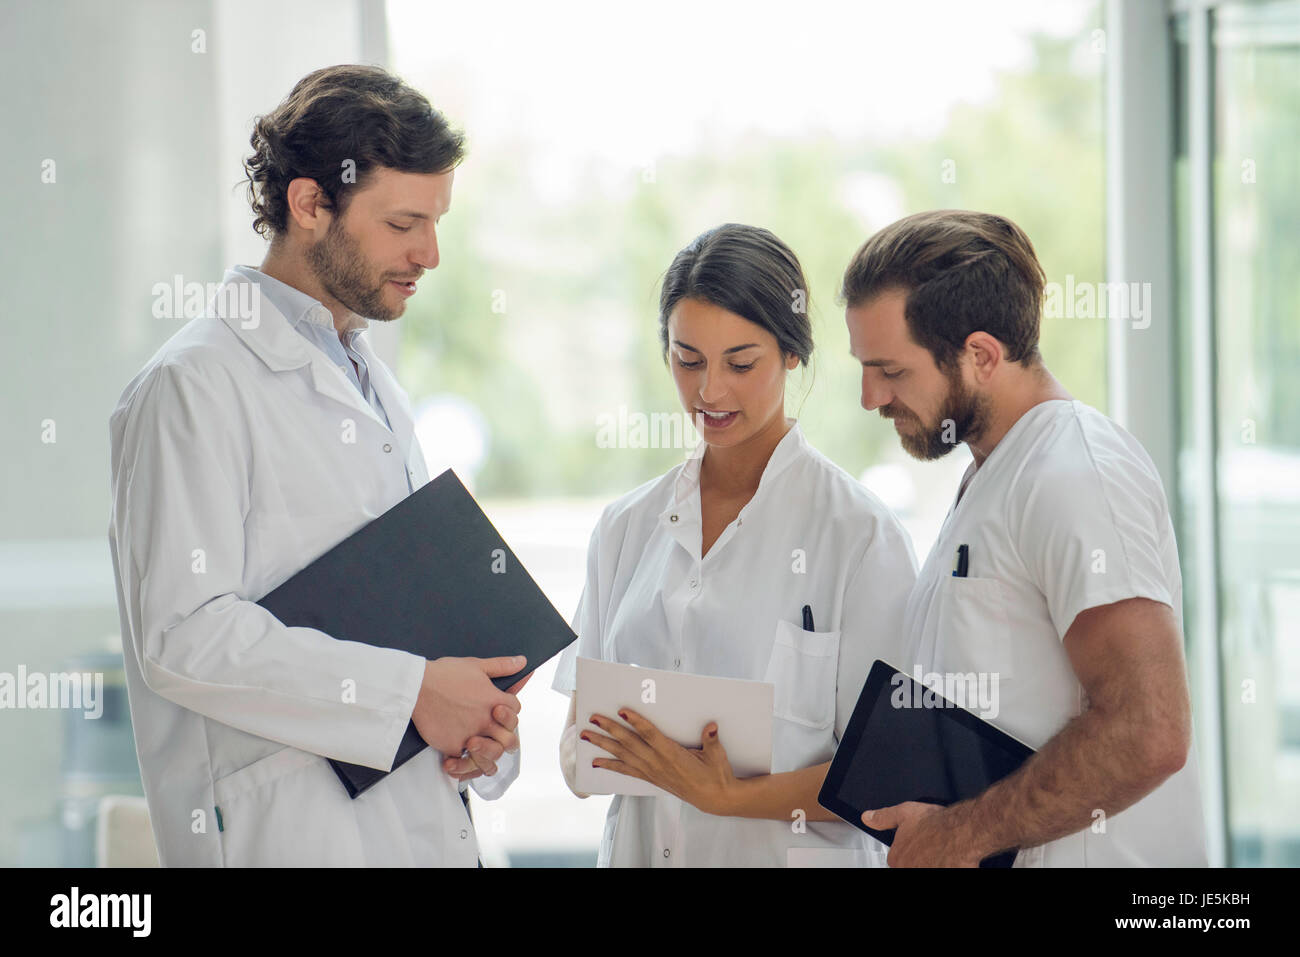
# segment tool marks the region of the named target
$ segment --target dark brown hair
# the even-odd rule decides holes
[[[669,341],[668,322],[674,307],[684,298],[710,303],[761,326],[775,337],[783,355],[795,354],[805,367],[814,347],[808,312],[808,285],[799,262],[792,250],[766,228],[728,223],[703,232],[676,254],[662,282],[659,313],[661,348],[666,361]]]
[[[1031,364],[1039,361],[1038,343],[1045,276],[1028,236],[1010,220],[996,215],[960,210],[933,210],[903,218],[872,235],[853,257],[844,274],[840,297],[847,308],[855,308],[890,290],[906,292],[905,317],[913,340],[928,350],[941,370],[952,369],[971,332],[984,331],[1004,344],[1008,360]]]
[[[252,228],[272,240],[288,232],[287,184],[302,176],[314,180],[325,195],[324,206],[343,217],[354,192],[365,187],[378,166],[416,173],[444,173],[456,167],[464,157],[464,139],[423,95],[381,68],[361,65],[338,65],[317,70],[302,78],[275,111],[257,118],[249,141],[255,152],[244,161],[249,201],[256,215]]]

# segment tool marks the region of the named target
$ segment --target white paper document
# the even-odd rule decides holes
[[[597,713],[630,728],[617,715],[618,709],[629,708],[653,723],[665,736],[688,748],[699,749],[704,726],[716,721],[720,738],[735,776],[742,778],[771,773],[774,685],[765,682],[687,674],[578,657],[577,663],[577,729],[605,734],[587,720]],[[577,740],[576,786],[583,793],[665,796],[667,792],[640,779],[591,765],[595,758],[616,759],[612,754],[590,742]]]

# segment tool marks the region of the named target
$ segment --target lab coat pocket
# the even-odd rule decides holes
[[[950,577],[941,586],[939,647],[943,650],[936,665],[949,673],[988,675],[990,680],[1014,678],[1014,650],[1009,629],[1004,586],[997,579]]]
[[[365,864],[355,812],[339,780],[324,758],[288,746],[214,782],[214,800],[217,810],[225,866],[360,866]]]
[[[783,620],[778,623],[772,652],[763,680],[775,685],[774,716],[808,728],[823,729],[831,726],[835,718],[837,669],[840,632],[809,632],[790,622]]]

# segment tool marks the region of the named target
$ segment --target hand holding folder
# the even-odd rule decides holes
[[[426,662],[424,683],[410,720],[422,739],[432,747],[446,755],[455,756],[474,745],[485,745],[488,739],[498,742],[504,750],[512,750],[518,743],[513,732],[518,723],[519,702],[514,694],[529,678],[523,678],[505,692],[490,686],[487,679],[515,674],[526,664],[523,656],[486,659],[445,657]],[[460,774],[473,771],[476,765],[474,761],[455,759],[463,769]],[[486,698],[488,703],[475,708],[476,702]],[[484,761],[489,768],[494,762]]]
[[[258,602],[286,625],[313,627],[337,639],[408,651],[430,660],[442,658],[489,658],[523,655],[528,664],[516,673],[490,678],[503,693],[573,641],[576,637],[451,470],[447,470],[318,558]],[[330,759],[331,764],[353,799],[389,773]],[[413,723],[400,743],[393,765],[393,771],[427,746]],[[448,754],[460,756],[461,741]]]

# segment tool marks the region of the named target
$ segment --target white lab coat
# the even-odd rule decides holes
[[[591,538],[586,586],[572,625],[579,637],[562,655],[552,687],[568,695],[576,687],[576,656],[698,674],[767,681],[775,685],[772,771],[778,774],[830,761],[875,657],[889,658],[904,648],[901,629],[904,605],[917,571],[910,539],[888,508],[852,477],[811,447],[795,423],[773,451],[756,493],[701,560],[702,534],[699,486],[699,455],[607,506]],[[617,796],[612,799],[598,858],[600,866],[882,866],[884,847],[848,823],[751,819],[708,815],[674,797]],[[802,629],[802,606],[812,606],[814,631]],[[725,748],[728,729],[723,725],[718,733]]]
[[[350,799],[325,758],[388,770],[414,707],[425,663],[414,654],[337,640],[315,629],[285,626],[254,602],[332,546],[428,481],[406,394],[361,333],[356,340],[393,427],[391,432],[329,358],[292,328],[253,283],[258,322],[210,314],[190,321],[164,344],[126,388],[110,420],[113,506],[109,534],[118,594],[129,698],[140,766],[161,862],[165,865],[477,865],[477,844],[456,783],[441,770],[442,755],[429,748],[356,799]],[[518,756],[504,755],[495,777],[474,779],[473,788],[484,798],[498,797],[518,773]],[[222,285],[250,281],[232,269]]]
[[[916,643],[904,660],[890,663],[910,674],[997,676],[996,710],[967,705],[999,728],[1038,750],[1086,706],[1086,698],[1062,643],[1076,616],[1085,609],[1139,596],[1170,605],[1182,627],[1182,587],[1173,528],[1159,475],[1140,443],[1104,415],[1076,400],[1051,400],[1032,407],[1011,428],[969,480],[964,494],[956,501],[919,576],[907,606],[906,630]],[[1207,862],[1196,754],[1194,746],[1184,767],[1136,804],[1079,832],[1041,846],[1021,849],[1015,866],[1204,866]],[[952,576],[957,548],[969,545],[968,577]]]

